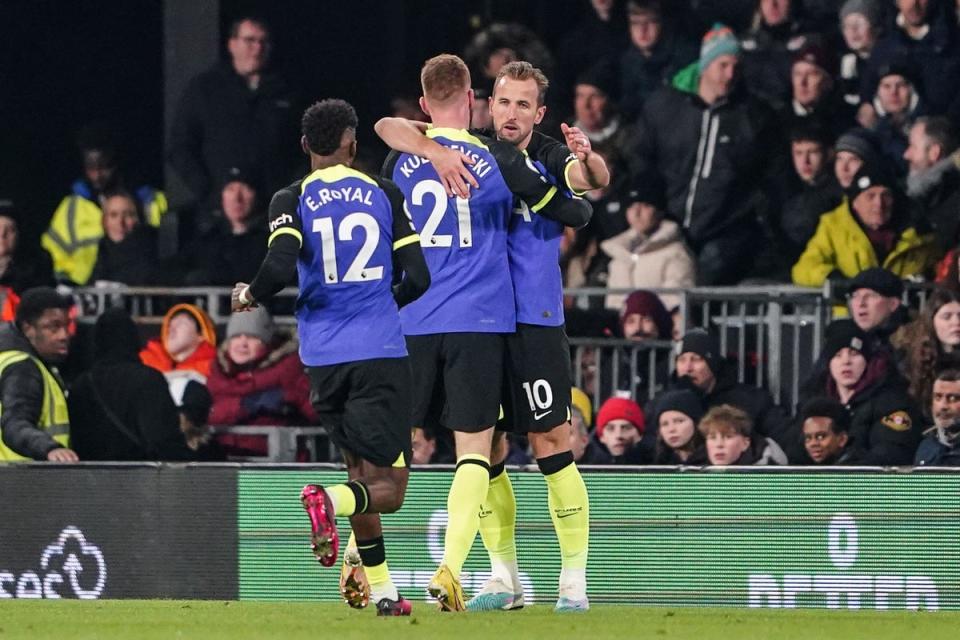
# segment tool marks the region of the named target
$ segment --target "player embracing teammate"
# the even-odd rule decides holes
[[[423,220],[422,183],[405,175],[401,159],[411,154],[431,160],[431,166],[420,171],[434,181],[433,193],[442,191],[438,176],[454,192],[465,192],[466,181],[476,188],[468,198],[449,199],[460,211],[466,203],[484,216],[490,188],[477,177],[478,160],[444,137],[445,129],[429,128],[424,136],[418,124],[389,117],[377,123],[377,131],[389,146],[407,153],[389,158],[383,176],[395,180],[407,198],[435,284],[425,296],[404,310],[404,333],[410,336],[429,330],[431,320],[454,304],[457,321],[477,320],[478,304],[503,304],[506,287],[513,286],[512,310],[501,309],[500,319],[515,318],[515,323],[479,326],[491,335],[483,340],[458,335],[459,350],[453,354],[433,354],[428,362],[418,360],[418,337],[408,337],[417,387],[425,389],[423,378],[436,375],[436,361],[448,371],[471,357],[473,361],[460,377],[444,377],[447,387],[439,423],[454,431],[459,465],[448,498],[449,517],[443,562],[429,588],[444,610],[516,609],[523,606],[523,594],[518,575],[515,540],[516,500],[504,466],[507,448],[504,431],[527,434],[548,488],[548,502],[561,550],[562,567],[557,611],[580,611],[588,609],[585,574],[589,529],[589,503],[586,489],[570,450],[570,359],[563,318],[559,247],[564,225],[581,226],[589,220],[589,207],[582,217],[557,215],[538,210],[519,192],[521,203],[509,217],[505,248],[497,235],[496,250],[504,252],[484,269],[483,286],[474,289],[465,272],[452,270],[448,276],[466,299],[466,306],[438,293],[436,261],[450,267],[445,254],[431,261],[431,214]],[[506,64],[497,77],[490,103],[498,140],[522,151],[525,169],[549,186],[557,202],[589,204],[567,196],[603,186],[610,180],[606,166],[579,129],[563,127],[568,147],[532,129],[543,119],[547,80],[539,70],[524,62]],[[459,128],[467,125],[472,97],[466,65],[453,56],[440,56],[427,62],[422,77],[425,92],[420,104],[432,118],[435,127],[451,122]],[[471,601],[464,603],[458,575],[478,529],[490,555],[493,577]],[[492,393],[502,379],[504,418],[495,432],[491,427],[496,411]],[[437,95],[456,101],[457,116],[437,120]],[[442,85],[431,80],[431,73],[440,60],[446,68]],[[496,346],[502,345],[502,378],[495,371]],[[431,417],[425,410],[415,410],[414,421],[420,427]],[[467,256],[466,247],[444,244]],[[507,332],[498,344],[493,332]],[[424,303],[432,297],[437,301],[433,309]],[[443,397],[423,394],[422,401]],[[448,214],[448,225],[458,218]],[[417,318],[417,308],[428,312]],[[473,407],[475,414],[459,413]]]

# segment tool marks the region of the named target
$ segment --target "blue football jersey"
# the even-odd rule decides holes
[[[509,225],[508,245],[511,275],[514,286],[517,322],[541,326],[560,326],[564,324],[562,272],[559,265],[560,247],[564,227],[562,223],[532,213],[527,205],[520,200]],[[526,150],[529,164],[553,185],[568,191],[566,175],[569,165],[577,159],[566,146],[535,131]]]
[[[297,215],[280,213],[270,222],[271,240],[277,234],[286,232],[301,235],[301,247],[297,265],[300,290],[296,310],[299,331],[301,360],[308,366],[320,366],[380,358],[394,358],[407,356],[398,309],[391,290],[393,278],[393,249],[418,239],[408,220],[395,210],[401,207],[401,196],[392,185],[341,164],[313,172],[300,183]],[[387,190],[392,188],[397,197],[391,198]]]
[[[403,308],[400,313],[404,335],[419,335],[465,332],[506,333],[515,331],[516,315],[507,252],[507,228],[513,212],[513,197],[488,143],[463,130],[435,127],[426,134],[444,146],[458,149],[476,160],[471,169],[480,185],[468,199],[448,197],[431,164],[425,159],[406,153],[392,153],[384,167],[384,176],[395,182],[404,195],[408,212],[417,231],[431,277],[431,286],[423,296]]]

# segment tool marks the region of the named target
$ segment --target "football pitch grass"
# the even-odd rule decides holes
[[[412,618],[376,618],[374,610],[352,611],[342,604],[200,601],[20,601],[0,603],[0,638],[61,639],[182,639],[241,640],[250,638],[330,640],[366,639],[383,640],[453,638],[457,640],[545,639],[576,638],[581,640],[651,638],[704,640],[713,639],[856,639],[887,640],[957,638],[960,613],[652,608],[606,605],[581,614],[556,614],[545,604],[517,611],[468,614],[440,614],[430,604],[415,603]]]

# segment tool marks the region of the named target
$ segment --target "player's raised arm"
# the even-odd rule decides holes
[[[246,310],[276,294],[292,281],[296,273],[298,256],[303,240],[300,217],[297,211],[299,204],[299,196],[293,187],[287,187],[274,194],[269,207],[269,225],[268,252],[256,276],[251,284],[238,283],[234,288],[231,301],[232,311]]]
[[[491,141],[488,146],[497,162],[508,188],[525,202],[532,212],[574,228],[580,228],[588,223],[592,214],[592,206],[583,199],[566,197],[554,186],[548,183],[535,168],[528,164],[525,156],[509,143],[500,141]]]
[[[395,301],[400,308],[416,300],[426,292],[430,285],[430,274],[420,244],[420,237],[416,232],[412,222],[403,209],[404,202],[402,193],[393,182],[380,178],[378,182],[389,198],[393,214],[393,263],[394,283],[392,289]]]
[[[374,127],[376,134],[390,147],[398,151],[409,153],[425,158],[433,165],[449,197],[457,196],[465,198],[469,197],[469,187],[479,188],[479,184],[473,174],[469,171],[468,166],[474,164],[474,160],[463,153],[443,146],[424,135],[427,128],[426,123],[393,117],[387,117],[379,120]]]
[[[567,146],[577,159],[569,164],[564,174],[566,183],[574,193],[582,194],[587,191],[606,187],[610,180],[610,173],[603,158],[598,154],[593,152],[589,138],[579,128],[561,124],[561,128]]]

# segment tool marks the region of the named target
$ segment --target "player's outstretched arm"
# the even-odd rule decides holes
[[[480,188],[477,180],[469,170],[468,166],[474,164],[474,160],[461,152],[443,146],[424,135],[427,128],[426,123],[393,117],[379,119],[374,127],[376,134],[392,149],[426,158],[434,167],[449,197],[456,196],[464,198],[469,197],[469,187]]]
[[[579,228],[586,225],[592,214],[592,205],[580,198],[565,197],[557,188],[549,183],[532,164],[528,164],[525,156],[509,143],[496,141],[489,144],[489,148],[495,159],[509,189],[526,203],[532,212],[571,227]]]
[[[302,233],[298,211],[299,199],[298,194],[289,187],[280,190],[272,198],[269,209],[269,228],[271,233],[268,240],[268,252],[253,281],[249,286],[239,282],[235,287],[231,299],[232,311],[246,310],[276,294],[293,281],[296,271],[297,261],[302,243]]]
[[[572,164],[566,176],[569,187],[575,192],[582,193],[586,191],[605,187],[609,184],[610,178],[609,171],[603,158],[598,154],[593,152],[589,138],[578,127],[571,127],[563,123],[561,129],[565,139],[566,145],[576,156],[577,162]]]

